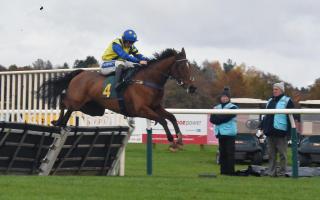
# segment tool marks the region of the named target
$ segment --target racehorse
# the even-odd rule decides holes
[[[191,67],[186,57],[184,47],[181,52],[171,49],[167,49],[159,53],[154,54],[154,58],[148,62],[148,66],[141,66],[138,70],[132,77],[123,93],[124,104],[126,109],[125,115],[132,117],[141,117],[156,121],[162,125],[165,131],[169,144],[169,150],[174,151],[183,145],[182,138],[182,134],[177,123],[175,116],[164,109],[161,104],[164,93],[164,86],[169,78],[175,79],[179,85],[186,89],[189,94],[195,92],[196,88],[193,84],[194,79],[192,75]],[[118,99],[114,98],[107,98],[102,94],[104,81],[106,77],[97,72],[80,70],[76,70],[59,77],[52,78],[42,84],[38,91],[41,97],[54,104],[59,97],[60,99],[60,115],[57,121],[52,121],[52,125],[65,127],[73,111],[81,111],[90,115],[103,115],[105,108],[121,114],[121,108]],[[175,141],[168,128],[166,118],[173,124],[177,139]],[[63,112],[67,109],[66,113]]]

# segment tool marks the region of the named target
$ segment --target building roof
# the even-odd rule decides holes
[[[320,100],[307,100],[303,101],[299,101],[299,104],[304,105],[320,105]]]
[[[268,102],[265,100],[260,99],[248,98],[231,98],[231,102],[233,103],[242,104],[265,104]]]

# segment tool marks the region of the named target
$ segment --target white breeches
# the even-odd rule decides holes
[[[107,61],[102,63],[101,68],[101,74],[106,75],[107,75],[115,71],[118,66],[121,65],[125,66],[125,68],[130,68],[134,67],[134,65],[135,63],[128,61],[123,61],[114,60],[110,61]]]

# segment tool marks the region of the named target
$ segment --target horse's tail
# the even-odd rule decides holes
[[[49,104],[53,106],[56,105],[57,99],[62,94],[63,90],[67,89],[70,82],[73,78],[85,70],[76,70],[61,76],[55,77],[54,77],[44,82],[40,87],[37,92],[40,98],[44,98],[43,99],[48,101],[48,105]]]

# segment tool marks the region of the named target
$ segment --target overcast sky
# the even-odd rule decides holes
[[[50,61],[55,65],[62,65],[65,61],[71,66],[76,59],[84,59],[89,55],[96,57],[99,61],[102,53],[111,40],[121,35],[124,30],[131,28],[137,32],[138,38],[137,47],[144,55],[149,56],[166,48],[186,49],[187,57],[201,64],[204,60],[225,62],[229,57],[238,64],[244,63],[248,66],[254,66],[260,70],[278,75],[283,80],[289,82],[298,87],[307,86],[313,83],[320,75],[320,1],[310,0],[201,0],[194,1],[180,0],[133,0],[129,1],[109,0],[0,0],[0,64],[6,66],[13,64],[20,66],[30,65],[39,58]],[[40,10],[41,5],[44,9]]]

